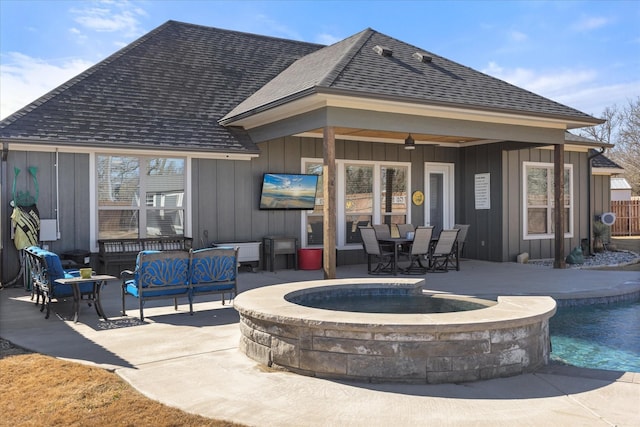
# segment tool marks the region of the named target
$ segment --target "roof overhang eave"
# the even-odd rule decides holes
[[[592,174],[595,175],[618,175],[624,173],[624,169],[622,168],[614,168],[596,167],[592,167]]]
[[[570,140],[566,140],[566,145],[568,145],[588,148],[591,149],[595,149],[600,148],[609,149],[614,147],[614,144],[607,143],[594,141],[592,142],[586,142]]]
[[[288,96],[237,114],[232,116],[228,114],[217,122],[222,126],[239,126],[249,129],[319,108],[331,106],[392,112],[402,112],[409,114],[448,118],[463,118],[487,122],[508,122],[512,121],[538,123],[546,127],[562,128],[566,130],[592,126],[603,124],[605,120],[589,117],[566,116],[562,115],[529,113],[471,105],[465,105],[453,103],[426,101],[418,99],[402,98],[376,95],[359,92],[317,87],[312,87]]]
[[[146,147],[142,145],[138,145],[111,143],[107,146],[101,143],[89,142],[76,142],[53,140],[25,139],[20,138],[1,138],[0,142],[7,145],[9,151],[51,152],[70,153],[84,153],[88,154],[97,152],[108,153],[112,152],[149,155],[151,149],[156,153],[161,152],[174,153],[186,156],[211,159],[249,160],[259,156],[261,150],[219,150],[201,149],[190,147],[186,148],[182,147]]]

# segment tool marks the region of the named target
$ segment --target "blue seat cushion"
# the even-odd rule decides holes
[[[144,297],[164,296],[171,295],[178,295],[187,294],[188,288],[180,286],[179,287],[171,286],[158,286],[154,289],[148,289],[148,287],[143,287],[143,291]],[[138,287],[135,280],[132,279],[125,282],[125,290],[127,293],[136,297],[140,297]]]
[[[68,297],[73,296],[73,290],[72,285],[68,284],[62,284],[54,281],[53,288],[53,296],[58,297]],[[79,289],[81,294],[88,294],[93,292],[94,282],[85,282],[79,284]],[[74,276],[65,274],[65,278],[79,277],[78,276]]]

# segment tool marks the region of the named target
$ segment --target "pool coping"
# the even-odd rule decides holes
[[[375,279],[367,278],[351,279],[334,279],[330,285],[324,280],[293,282],[258,288],[239,294],[234,301],[234,307],[237,311],[262,320],[275,319],[279,322],[294,325],[312,324],[320,322],[327,322],[337,324],[348,324],[355,329],[366,329],[371,325],[387,324],[394,327],[400,326],[404,329],[427,328],[437,329],[441,332],[459,330],[462,326],[467,330],[481,330],[499,325],[513,327],[519,326],[550,317],[555,313],[557,303],[552,297],[540,295],[514,296],[498,296],[496,304],[482,309],[447,313],[409,314],[371,313],[336,311],[307,307],[287,301],[283,296],[302,289],[315,290],[344,285],[368,285]],[[385,282],[400,286],[413,286],[424,283],[424,279],[385,278]],[[440,295],[458,295],[423,288],[423,294]]]

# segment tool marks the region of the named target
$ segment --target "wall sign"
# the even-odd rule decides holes
[[[418,206],[422,205],[424,201],[424,193],[418,190],[416,191],[414,191],[412,195],[412,200],[415,205]]]
[[[475,210],[486,209],[490,209],[490,173],[484,173],[482,174],[475,174]]]

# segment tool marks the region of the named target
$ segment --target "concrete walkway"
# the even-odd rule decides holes
[[[111,369],[148,397],[189,412],[255,426],[383,426],[448,425],[501,426],[525,425],[538,426],[640,426],[640,374],[590,370],[551,365],[533,374],[471,383],[434,385],[368,384],[317,379],[261,367],[238,351],[239,334],[237,312],[213,299],[196,302],[194,316],[188,315],[188,304],[182,304],[177,314],[168,300],[149,303],[145,309],[145,323],[137,321],[137,304],[132,298],[127,301],[128,317],[119,316],[119,284],[113,281],[103,291],[103,305],[110,321],[99,320],[93,308],[82,305],[78,324],[72,323],[72,302],[54,303],[52,317],[46,321],[21,288],[0,290],[0,336],[20,346],[42,353]],[[640,271],[556,270],[544,267],[511,263],[490,263],[464,260],[461,271],[426,275],[425,289],[487,297],[502,295],[550,295],[558,299],[591,298],[640,292]],[[293,281],[322,279],[322,271],[279,270],[275,272],[241,272],[240,291],[262,286]],[[339,267],[337,278],[365,277],[366,266]]]

